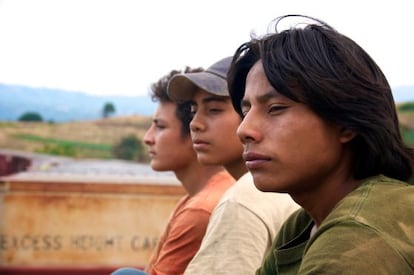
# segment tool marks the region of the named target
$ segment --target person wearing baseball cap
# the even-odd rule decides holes
[[[193,117],[190,123],[191,134],[193,145],[200,163],[208,165],[223,165],[230,174],[238,181],[228,189],[212,213],[208,227],[200,248],[188,266],[184,274],[254,274],[255,270],[260,266],[266,254],[269,250],[272,242],[281,225],[292,212],[300,207],[286,194],[266,193],[259,191],[254,185],[251,175],[247,171],[242,155],[243,148],[236,131],[242,119],[232,107],[227,86],[227,72],[232,61],[232,57],[225,57],[201,72],[178,74],[171,79],[168,86],[168,93],[170,98],[178,102],[190,101]]]
[[[172,100],[183,101],[191,100],[199,88],[205,91],[218,96],[229,97],[227,85],[227,72],[233,57],[226,57],[213,64],[206,70],[199,72],[193,72],[175,75],[170,81],[168,85],[168,93]]]

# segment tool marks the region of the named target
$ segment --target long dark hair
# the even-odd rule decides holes
[[[271,84],[278,92],[295,101],[305,104],[323,119],[354,131],[357,135],[351,142],[354,158],[353,176],[358,179],[381,174],[401,180],[406,180],[412,175],[414,162],[414,150],[406,146],[401,137],[395,105],[390,87],[386,78],[381,70],[371,57],[357,44],[349,38],[341,34],[323,21],[307,16],[303,17],[315,21],[302,27],[289,28],[280,32],[276,29],[282,19],[299,15],[288,15],[280,17],[275,20],[275,32],[266,35],[261,38],[253,38],[248,42],[241,45],[236,51],[228,76],[228,86],[233,105],[236,111],[241,115],[241,108],[240,103],[244,95],[247,74],[251,68],[258,60],[262,61],[266,76]]]

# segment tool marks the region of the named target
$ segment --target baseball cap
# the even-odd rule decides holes
[[[198,88],[215,95],[222,96],[229,96],[227,84],[227,74],[232,60],[231,56],[222,59],[210,66],[205,71],[199,72],[179,74],[175,75],[169,82],[167,90],[170,98],[176,101],[185,101],[191,99]]]

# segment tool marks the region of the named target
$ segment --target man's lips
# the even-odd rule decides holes
[[[203,140],[199,139],[195,139],[191,142],[193,143],[193,148],[196,150],[201,150],[206,148],[209,144],[209,143]]]
[[[243,159],[245,160],[246,166],[249,170],[258,168],[265,164],[267,162],[271,160],[271,158],[265,155],[259,153],[251,152],[244,152],[243,155]]]

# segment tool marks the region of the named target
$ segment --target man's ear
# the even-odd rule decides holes
[[[354,131],[348,128],[344,127],[343,126],[340,130],[340,142],[345,143],[349,142],[354,138],[356,137],[357,133]]]

